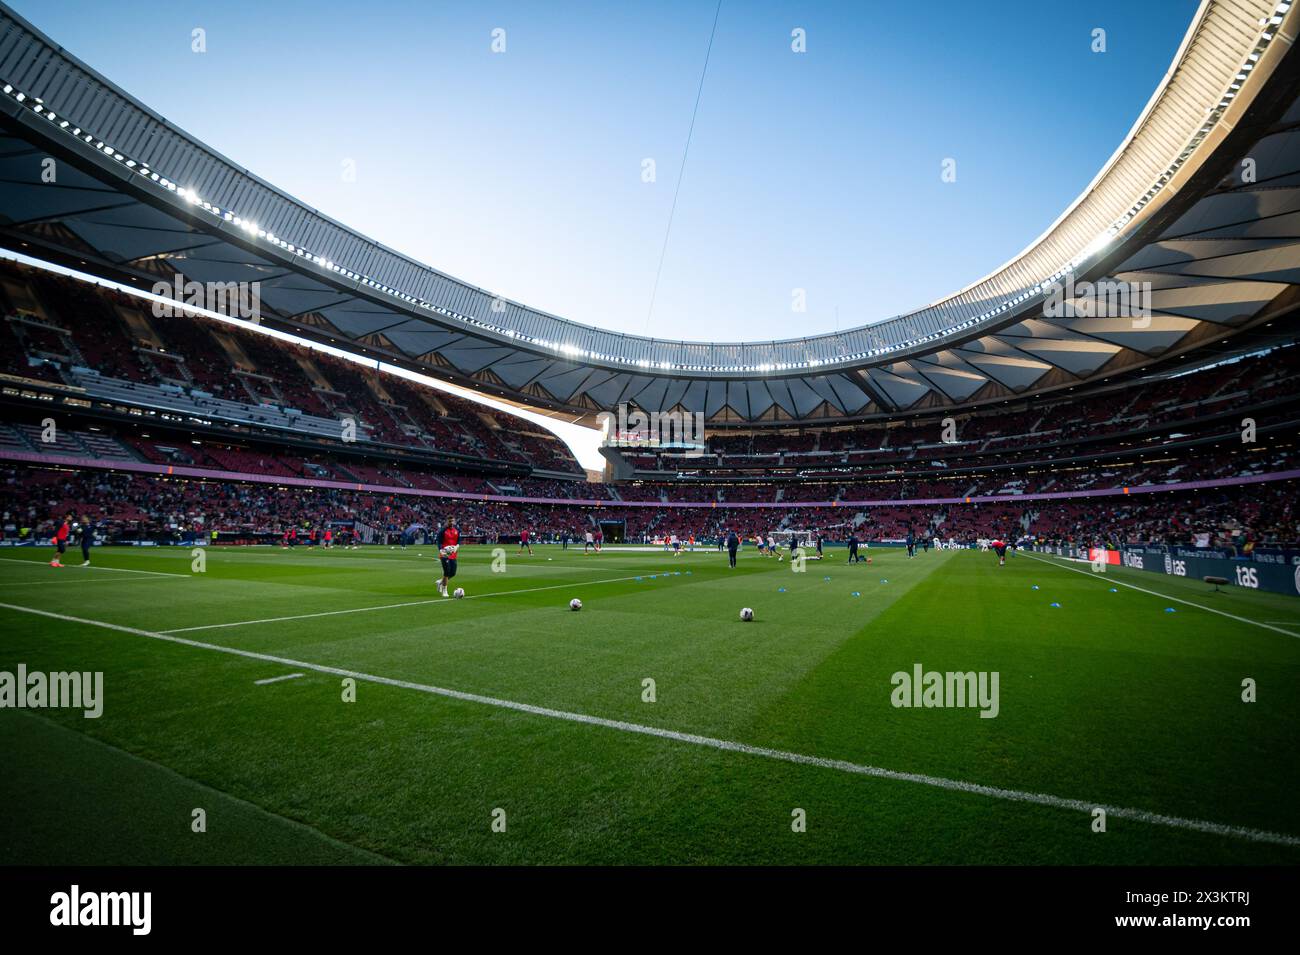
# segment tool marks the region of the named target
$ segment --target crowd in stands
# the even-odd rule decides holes
[[[74,471],[14,467],[0,472],[4,537],[45,537],[63,513],[88,514],[107,538],[156,539],[208,532],[280,533],[291,527],[322,527],[331,522],[358,522],[390,535],[417,521],[432,527],[454,512],[468,540],[492,542],[528,529],[538,537],[579,536],[601,521],[623,521],[627,538],[637,540],[673,534],[705,540],[732,529],[747,537],[783,529],[816,530],[832,541],[846,539],[850,533],[867,540],[901,539],[910,534],[966,543],[993,537],[1116,546],[1127,543],[1192,544],[1197,534],[1210,533],[1214,541],[1238,546],[1300,543],[1300,517],[1294,481],[1212,489],[1070,500],[861,507],[742,508],[736,507],[664,508],[626,506],[613,501],[605,505],[508,503],[326,488],[287,488],[269,484],[186,479],[93,470]]]
[[[451,452],[495,461],[520,463],[544,470],[579,474],[583,473],[566,444],[544,428],[445,391],[436,390],[329,355],[215,320],[183,314],[161,315],[140,299],[67,277],[0,262],[0,372],[45,381],[85,385],[84,368],[105,377],[205,394],[248,405],[248,420],[256,420],[259,405],[287,408],[326,419],[356,418],[361,439],[423,450]]]
[[[230,325],[195,316],[158,316],[138,299],[65,277],[8,264],[0,267],[0,353],[7,373],[49,381],[69,378],[75,368],[92,367],[104,375],[139,383],[195,390],[247,404],[252,421],[258,405],[292,408],[323,419],[357,418],[362,438],[391,445],[443,451],[577,475],[582,471],[564,443],[545,430],[463,398]],[[900,470],[942,472],[989,461],[1025,463],[1056,458],[1064,447],[1075,453],[1116,453],[1128,447],[1156,451],[1198,438],[1232,433],[1242,407],[1287,402],[1300,395],[1300,363],[1292,346],[1190,373],[1104,387],[1081,400],[1068,395],[948,415],[942,412],[836,428],[738,433],[713,430],[703,457],[685,457],[643,449],[625,454],[642,471],[686,471],[728,478],[730,469],[770,469],[819,481],[849,469],[865,479]],[[700,492],[672,485],[657,496],[672,501],[698,500]],[[754,490],[714,496],[719,501],[758,500]]]
[[[837,481],[821,479],[776,482],[644,481],[614,485],[577,480],[458,473],[375,456],[350,457],[324,452],[241,445],[223,441],[134,436],[121,427],[89,425],[60,431],[47,443],[37,424],[0,422],[0,453],[10,451],[99,459],[106,467],[129,461],[283,478],[306,478],[394,488],[538,498],[712,505],[798,503],[957,499],[989,496],[1010,499],[1026,495],[1196,482],[1276,474],[1300,468],[1300,454],[1293,439],[1251,444],[1234,442],[1200,447],[1178,456],[1040,467],[1007,466],[930,478],[896,474],[871,480]]]
[[[688,457],[668,452],[658,454],[643,448],[623,453],[637,471],[722,471],[761,468],[797,468],[803,476],[846,464],[866,473],[881,473],[901,467],[947,469],[994,457],[1010,462],[1057,457],[1062,446],[1088,453],[1115,451],[1139,440],[1148,449],[1191,438],[1239,431],[1239,411],[1269,403],[1285,403],[1300,396],[1300,349],[1293,346],[1181,375],[1103,388],[1083,400],[1069,395],[963,413],[930,412],[910,419],[867,422],[852,427],[783,432],[768,431],[742,435],[718,433],[708,439],[705,456]]]
[[[224,323],[191,316],[160,316],[136,298],[49,273],[0,264],[0,373],[72,386],[90,370],[128,383],[235,401],[250,422],[288,408],[322,419],[358,418],[362,449],[344,453],[333,438],[278,444],[259,437],[200,438],[87,420],[45,439],[33,416],[0,424],[0,451],[93,458],[105,469],[137,461],[314,483],[308,487],[225,480],[181,480],[92,469],[74,473],[35,466],[10,470],[5,483],[6,536],[39,527],[59,510],[88,508],[113,533],[150,536],[219,526],[268,533],[288,526],[352,520],[386,530],[456,508],[471,539],[492,540],[528,527],[538,534],[581,533],[597,519],[623,521],[629,539],[671,534],[702,539],[732,528],[746,537],[779,529],[819,529],[829,537],[902,538],[909,533],[956,539],[1034,536],[1053,540],[1186,542],[1195,532],[1235,541],[1296,540],[1287,482],[1188,492],[1034,501],[1023,496],[1277,474],[1297,467],[1296,425],[1300,418],[1300,349],[1292,346],[1182,374],[1098,387],[1082,399],[1066,396],[951,414],[942,412],[820,429],[712,433],[703,456],[683,457],[644,448],[623,452],[642,478],[613,485],[586,482],[569,448],[545,429],[467,399]],[[555,503],[440,500],[407,490],[546,499]],[[1272,437],[1267,441],[1239,440],[1243,409]],[[411,450],[455,453],[495,464],[476,468],[461,460],[411,458]],[[989,496],[996,502],[862,506],[854,502],[920,502]],[[325,489],[325,480],[354,487]]]

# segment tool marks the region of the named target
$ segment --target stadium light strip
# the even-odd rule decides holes
[[[193,188],[185,187],[117,151],[112,145],[59,117],[38,98],[31,98],[6,82],[2,91],[58,128],[155,184],[222,222],[230,223],[247,233],[250,240],[261,240],[325,269],[400,300],[404,304],[569,357],[651,370],[743,374],[809,370],[881,357],[933,342],[1000,316],[1045,293],[1051,286],[1104,250],[1143,209],[1159,194],[1215,127],[1273,38],[1292,0],[1279,0],[1272,16],[1261,21],[1261,36],[1230,84],[1186,146],[1142,197],[1072,259],[1046,278],[1021,291],[978,316],[914,339],[831,358],[750,365],[705,365],[632,358],[593,351],[574,344],[538,338],[437,305],[345,267],[259,227],[258,223],[203,199]],[[505,301],[494,296],[493,303]]]
[[[84,273],[7,249],[0,249],[0,258],[111,289],[153,303],[162,303],[173,309],[236,326],[242,329],[324,353],[360,366],[403,378],[527,420],[554,434],[568,446],[584,469],[601,471],[606,463],[599,450],[603,437],[600,431],[567,422],[558,421],[533,411],[522,409],[479,393],[377,359],[367,358],[345,350],[253,322],[206,309],[100,277]]]

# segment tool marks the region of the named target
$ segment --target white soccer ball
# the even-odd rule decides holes
[[[751,622],[754,618],[754,612],[751,608],[742,608],[739,615],[741,620],[745,622]]]
[[[457,599],[463,598],[465,596],[465,592],[463,588],[456,588],[453,593],[453,597]]]
[[[570,602],[569,606],[572,611],[578,611],[582,609],[582,602],[577,598],[573,598]]]

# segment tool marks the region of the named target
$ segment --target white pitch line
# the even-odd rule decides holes
[[[84,568],[74,564],[70,564],[61,569],[70,570],[89,570],[110,571],[164,577],[187,578],[191,575],[149,571],[93,565],[88,568]],[[48,562],[26,560],[11,558],[0,558],[0,561],[24,564],[34,567],[48,567]]]
[[[112,582],[120,585],[132,583],[155,582],[163,582],[176,578],[166,577],[147,577],[123,580],[116,578],[80,578],[75,575],[68,575],[57,579],[22,581],[12,581],[0,582],[0,587],[20,587],[24,588],[32,586],[61,583],[77,583],[83,585],[91,583],[105,583]],[[182,579],[186,579],[182,574]]]
[[[1219,836],[1291,847],[1300,847],[1300,836],[1169,815],[1052,795],[997,787],[928,775],[903,772],[841,760],[824,758],[545,707],[306,662],[237,648],[210,644],[186,638],[0,602],[1,608],[130,634],[201,649],[337,676],[545,717],[790,763],[921,785],[955,792],[1090,814],[1101,808],[1111,817]]]
[[[159,632],[166,634],[173,634],[289,621],[427,605],[449,602],[455,599],[441,597],[399,603],[310,613],[171,629]],[[462,599],[475,599],[531,593],[556,589],[577,588],[599,584],[636,580],[633,576],[569,584],[558,584],[511,591],[486,593],[469,596]],[[650,575],[640,575],[645,579]]]
[[[300,672],[254,681],[254,685],[266,685],[288,680],[304,677],[306,675]]]
[[[1112,583],[1175,602],[1241,622],[1267,629],[1295,638],[1300,638],[1299,635],[1264,622],[1253,620],[1216,609],[1193,603],[1187,600],[1144,588],[1112,578],[1105,578],[1105,574],[1095,574],[1091,571],[1062,565],[1050,560],[1027,552],[1023,555],[1060,569],[1106,579]]]

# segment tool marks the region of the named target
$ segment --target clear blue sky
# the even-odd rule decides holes
[[[1091,178],[1120,142],[1167,67],[1197,5],[1193,0],[1021,0],[821,3],[724,1],[653,317],[647,311],[714,11],[714,2],[506,2],[218,0],[9,0],[38,28],[171,120],[303,201],[408,255],[494,292],[581,322],[666,337],[725,340],[791,337],[879,320],[937,299],[998,267],[1040,233]],[[790,311],[794,288],[807,289],[807,313]],[[790,33],[807,30],[807,53],[792,54]],[[1091,53],[1092,29],[1105,28],[1107,52]],[[940,164],[956,158],[957,182],[941,183]],[[193,28],[206,30],[207,53],[191,52]],[[506,53],[490,51],[492,29],[506,30]],[[657,183],[640,181],[644,158],[656,160]],[[356,181],[344,181],[343,161],[355,161]]]

